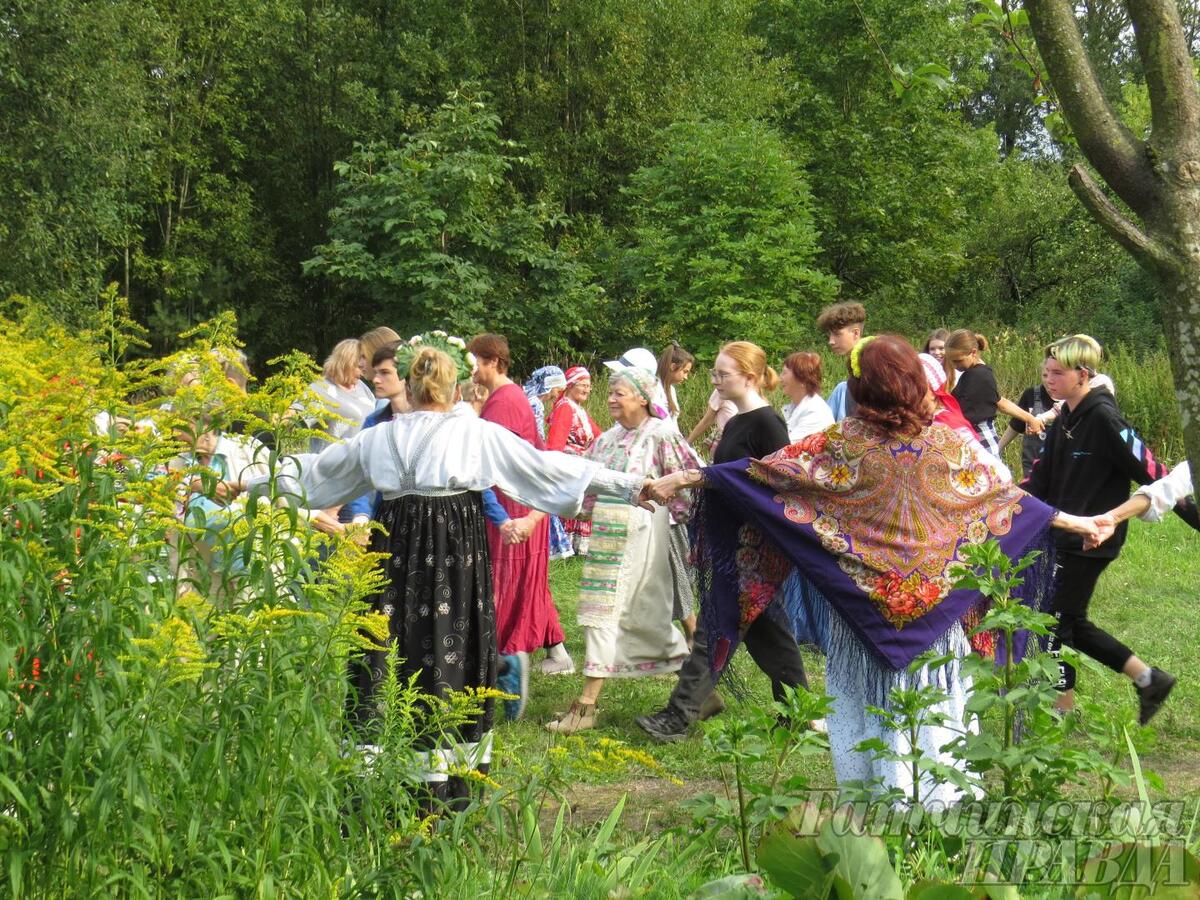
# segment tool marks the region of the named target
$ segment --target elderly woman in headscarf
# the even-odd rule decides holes
[[[562,369],[552,365],[542,367],[534,371],[523,385],[523,390],[530,403],[538,429],[539,434],[545,441],[546,429],[545,402],[554,403],[562,394],[566,387],[566,378]]]
[[[554,405],[563,394],[568,382],[561,367],[549,365],[537,369],[523,385],[523,390],[528,400],[536,422],[539,435],[545,442],[546,436],[545,403]],[[561,520],[556,516],[551,516],[549,527],[549,559],[564,559],[574,555],[574,550],[569,536]],[[544,668],[545,674],[568,674],[574,671],[573,666],[557,664],[549,670]]]
[[[677,671],[688,653],[687,641],[672,621],[674,593],[670,553],[671,519],[686,521],[690,514],[690,496],[683,491],[666,506],[650,511],[636,507],[622,507],[604,500],[584,504],[583,515],[591,517],[594,527],[590,554],[585,561],[577,608],[578,620],[585,637],[584,684],[580,697],[565,714],[545,726],[551,731],[567,734],[595,726],[598,697],[606,678],[646,676]],[[653,401],[656,373],[642,368],[623,368],[610,376],[607,404],[616,424],[596,439],[586,457],[616,471],[656,478],[700,466],[700,459]]]

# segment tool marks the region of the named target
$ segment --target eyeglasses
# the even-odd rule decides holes
[[[710,372],[710,381],[714,384],[718,384],[722,383],[729,378],[730,378],[742,373],[715,371]]]

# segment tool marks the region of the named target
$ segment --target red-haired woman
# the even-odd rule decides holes
[[[820,356],[811,352],[796,352],[786,358],[780,373],[780,385],[790,402],[784,406],[783,411],[790,441],[795,442],[813,433],[824,430],[834,423],[832,412],[820,393],[822,377]]]
[[[946,765],[962,765],[940,749],[969,726],[960,658],[970,649],[960,620],[978,611],[984,599],[976,590],[952,588],[960,547],[994,538],[1011,559],[1035,548],[1045,551],[1019,588],[1023,600],[1039,597],[1050,587],[1053,552],[1046,525],[1096,536],[1096,520],[1059,513],[1025,493],[996,471],[950,428],[932,422],[933,408],[917,352],[900,337],[884,336],[859,340],[851,354],[848,390],[857,404],[855,413],[842,422],[760,460],[746,459],[669,476],[656,482],[651,495],[663,502],[684,486],[708,487],[697,523],[704,620],[713,672],[720,672],[750,626],[764,616],[791,616],[781,597],[800,597],[826,651],[826,692],[834,698],[828,726],[837,781],[861,780],[911,793],[910,766],[874,758],[855,749],[862,740],[875,737],[899,755],[912,752],[906,736],[889,729],[868,707],[887,708],[891,688],[939,684],[948,696],[934,711],[945,716],[945,724],[923,727],[917,741],[921,753]],[[957,789],[925,778],[922,795],[925,803],[956,800]],[[943,667],[908,670],[911,661],[929,649],[951,657]],[[782,593],[778,587],[794,573],[802,590]]]
[[[501,530],[489,522],[487,528],[494,577],[497,642],[501,654],[518,656],[521,668],[522,700],[527,697],[528,653],[545,648],[549,657],[565,669],[570,669],[570,657],[563,644],[564,635],[548,583],[549,539],[549,521],[545,514],[520,504],[497,488],[495,497],[511,518]],[[523,390],[508,377],[510,359],[508,342],[502,335],[484,334],[471,339],[467,349],[476,357],[476,369],[471,378],[489,391],[479,418],[501,425],[539,450],[545,449],[531,407]]]

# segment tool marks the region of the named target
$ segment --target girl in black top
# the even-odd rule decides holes
[[[715,361],[711,379],[722,400],[730,400],[739,412],[728,421],[713,455],[714,463],[725,463],[749,457],[760,458],[790,444],[785,422],[762,396],[762,391],[775,389],[779,377],[766,363],[765,351],[752,343],[739,341],[724,345]],[[665,708],[654,714],[637,718],[638,724],[656,739],[667,741],[683,739],[691,723],[701,717],[702,707],[714,713],[723,705],[712,700],[715,686],[710,671],[705,631],[701,623],[695,632],[692,652],[680,670],[678,682]],[[758,666],[771,678],[773,694],[776,700],[784,700],[783,685],[808,687],[798,647],[789,629],[775,621],[772,616],[763,615],[756,618],[744,636],[744,644]]]
[[[988,350],[988,342],[983,336],[964,329],[958,329],[946,339],[943,363],[947,376],[946,388],[958,401],[964,416],[977,432],[984,447],[995,456],[1000,456],[999,440],[995,425],[995,418],[998,410],[1025,423],[1028,433],[1035,436],[1041,433],[1044,426],[1035,416],[1000,395],[994,372],[980,359],[980,354]]]

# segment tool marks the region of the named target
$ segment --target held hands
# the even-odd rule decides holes
[[[1117,520],[1111,513],[1085,517],[1060,512],[1057,517],[1056,523],[1065,530],[1082,536],[1084,550],[1093,550],[1111,537],[1115,531]]]
[[[529,539],[533,529],[533,525],[526,516],[514,519],[510,519],[500,527],[503,542],[510,545],[522,543]]]
[[[336,535],[345,531],[345,525],[338,521],[337,517],[322,510],[314,510],[310,521],[313,527],[318,531],[328,535]]]
[[[227,505],[245,489],[240,481],[221,481],[216,482],[211,498],[222,505]],[[187,484],[188,489],[193,493],[203,495],[205,491],[205,479],[200,476],[193,476]]]
[[[1084,535],[1083,550],[1093,550],[1111,537],[1115,531],[1117,522],[1110,512],[1091,518],[1095,526],[1095,533],[1091,535]]]
[[[648,501],[664,506],[668,504],[680,490],[687,486],[689,475],[688,471],[680,471],[655,479],[647,479],[643,486],[638,504],[652,511],[654,507]]]
[[[1027,433],[1033,436],[1040,436],[1045,430],[1045,425],[1039,417],[1030,415],[1025,421]]]

